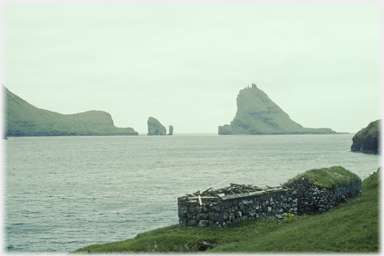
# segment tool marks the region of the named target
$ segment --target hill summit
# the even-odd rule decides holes
[[[247,87],[241,90],[240,91],[237,97],[237,112],[233,120],[229,125],[218,126],[218,135],[247,134],[255,135],[260,134],[331,134],[336,132],[328,128],[306,128],[290,119],[289,115],[286,113],[276,104],[261,90],[257,88],[256,84],[252,84],[252,87]]]
[[[66,115],[38,108],[30,104],[8,90],[7,88],[3,87],[6,113],[5,114],[5,120],[6,136],[53,136],[88,135],[97,135],[101,136],[114,135],[138,135],[138,133],[131,128],[119,128],[114,126],[113,121],[110,114],[103,111],[96,111],[94,110],[81,113]]]

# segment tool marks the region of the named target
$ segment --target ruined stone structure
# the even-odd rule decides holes
[[[199,226],[224,227],[232,223],[252,219],[271,216],[275,218],[282,218],[285,214],[290,213],[296,215],[319,213],[326,212],[332,207],[342,202],[347,198],[361,194],[361,180],[357,175],[353,174],[352,178],[340,182],[336,185],[331,187],[323,187],[314,183],[305,175],[298,177],[293,181],[277,187],[273,187],[260,188],[256,186],[232,184],[229,187],[215,190],[209,189],[201,193],[199,191],[193,194],[188,194],[178,198],[178,204],[179,226]]]

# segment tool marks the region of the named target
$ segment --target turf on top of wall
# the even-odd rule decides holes
[[[319,188],[333,189],[340,185],[344,184],[348,184],[360,181],[362,180],[355,174],[344,168],[340,166],[333,166],[333,167],[309,170],[287,181],[284,185],[287,186],[291,185],[293,182],[301,177],[305,177],[309,183],[313,184]]]

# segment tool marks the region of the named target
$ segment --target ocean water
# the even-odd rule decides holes
[[[4,141],[5,161],[4,182],[4,247],[5,252],[66,253],[93,244],[105,243],[133,238],[139,233],[168,225],[178,224],[177,205],[177,197],[200,190],[225,187],[232,183],[276,186],[309,169],[336,166],[342,166],[364,179],[376,170],[380,164],[380,156],[350,152],[353,134],[327,135],[299,135],[221,136],[210,134],[185,134],[169,136],[120,136],[104,137],[100,136],[78,137],[12,137]]]

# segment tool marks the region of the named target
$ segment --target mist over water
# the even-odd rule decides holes
[[[353,134],[327,135],[296,135],[222,136],[206,134],[186,134],[169,136],[96,137],[12,137],[5,141],[5,203],[4,207],[5,225],[5,249],[9,252],[51,252],[66,253],[93,244],[110,242],[134,238],[138,233],[178,223],[177,208],[177,197],[212,187],[218,188],[227,186],[231,183],[250,184],[260,186],[276,186],[309,169],[340,165],[357,174],[363,179],[376,170],[379,165],[379,156],[350,152]]]

